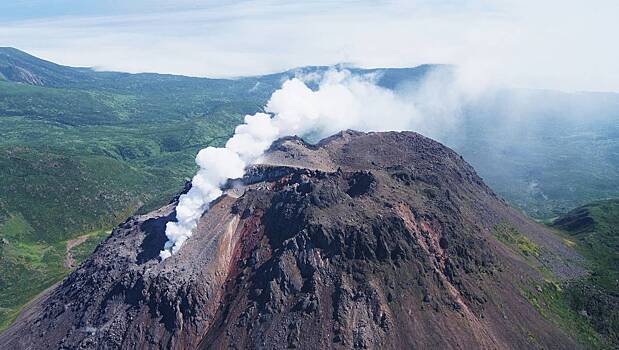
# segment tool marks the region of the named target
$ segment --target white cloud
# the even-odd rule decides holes
[[[196,157],[196,162],[200,169],[193,178],[191,189],[179,198],[179,203],[176,208],[176,221],[166,223],[166,233],[168,240],[160,254],[164,260],[176,253],[193,233],[201,216],[208,208],[210,202],[222,194],[221,188],[228,178],[239,178],[243,176],[246,166],[260,161],[263,154],[276,139],[286,135],[311,136],[318,139],[331,135],[341,130],[352,129],[363,131],[415,130],[430,136],[439,135],[456,125],[458,114],[457,110],[463,100],[452,74],[443,74],[438,68],[414,90],[396,92],[375,85],[373,76],[356,76],[345,70],[330,70],[319,77],[311,77],[320,84],[317,90],[311,90],[301,78],[295,78],[285,81],[280,89],[274,92],[265,107],[266,113],[245,116],[244,123],[236,127],[235,133],[222,148],[209,147],[201,150]]]
[[[134,72],[151,71],[203,76],[233,76],[266,73],[298,66],[348,62],[363,66],[412,66],[424,63],[453,63],[464,67],[471,80],[493,81],[518,86],[562,89],[619,91],[619,48],[613,44],[615,35],[619,32],[619,2],[606,0],[582,1],[561,1],[503,0],[490,2],[478,0],[462,1],[350,1],[345,3],[326,1],[290,3],[272,0],[231,3],[183,1],[183,8],[177,12],[157,1],[158,6],[140,15],[134,8],[128,15],[93,17],[69,17],[0,23],[0,42],[66,64]]]

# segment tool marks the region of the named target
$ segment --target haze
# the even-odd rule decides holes
[[[261,74],[307,65],[325,65],[345,62],[364,67],[399,67],[430,63],[451,63],[462,67],[473,88],[489,84],[564,90],[619,91],[619,72],[615,63],[619,60],[619,51],[612,38],[619,30],[619,3],[612,1],[492,1],[312,1],[301,4],[278,1],[237,1],[229,2],[205,1],[125,1],[63,0],[59,1],[25,0],[0,3],[0,41],[3,46],[17,47],[47,59],[67,65],[95,67],[104,70],[171,73],[198,76],[223,77]]]

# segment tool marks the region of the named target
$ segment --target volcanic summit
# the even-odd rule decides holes
[[[528,219],[495,195],[463,158],[442,144],[412,132],[363,133],[347,130],[312,145],[294,137],[280,139],[271,146],[261,163],[250,167],[242,179],[230,180],[226,191],[199,220],[196,231],[176,254],[162,262],[158,256],[165,242],[165,224],[174,219],[177,200],[149,214],[131,217],[113,232],[84,263],[59,284],[32,303],[0,338],[0,347],[14,349],[60,348],[65,349],[151,349],[290,348],[309,349],[344,348],[427,349],[579,348],[572,338],[537,311],[521,291],[542,279],[538,266],[565,280],[581,274],[580,256],[544,227]],[[533,262],[524,259],[495,237],[499,231],[517,232],[541,249]]]

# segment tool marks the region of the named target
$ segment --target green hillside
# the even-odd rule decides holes
[[[615,346],[619,346],[619,281],[619,199],[612,199],[592,203],[575,209],[554,221],[553,226],[563,232],[568,240],[572,241],[576,246],[590,262],[591,274],[585,279],[572,282],[565,287],[562,294],[572,310],[583,316],[590,321],[598,332],[603,335]]]
[[[619,199],[610,199],[591,203],[573,210],[554,221],[553,226],[566,232],[577,242],[579,247],[583,252],[593,263],[592,267],[594,272],[591,277],[594,284],[619,295]]]
[[[616,349],[619,344],[619,262],[619,198],[594,202],[574,209],[553,221],[550,225],[568,246],[575,248],[586,258],[583,265],[588,273],[578,277],[573,276],[568,279],[560,279],[543,266],[543,252],[538,245],[509,225],[503,224],[497,225],[493,233],[499,240],[527,263],[538,270],[543,277],[543,282],[532,278],[529,283],[522,283],[521,292],[540,313],[543,317],[556,324],[579,341],[586,349]]]

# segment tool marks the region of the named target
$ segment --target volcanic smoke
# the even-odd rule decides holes
[[[178,251],[191,235],[203,213],[208,210],[209,203],[222,195],[222,187],[227,180],[242,177],[248,165],[259,163],[262,155],[276,139],[288,135],[324,137],[346,129],[353,129],[365,131],[407,130],[421,126],[422,119],[419,112],[410,98],[376,85],[372,76],[355,76],[347,70],[329,70],[318,79],[318,89],[312,90],[306,84],[308,78],[295,78],[285,81],[280,89],[273,93],[265,108],[266,113],[259,113],[245,116],[244,123],[236,127],[234,136],[228,140],[223,148],[208,147],[199,151],[196,157],[196,162],[200,169],[192,180],[192,187],[188,192],[180,197],[176,210],[176,222],[168,222],[166,226],[166,235],[168,239],[160,255],[163,261]]]

